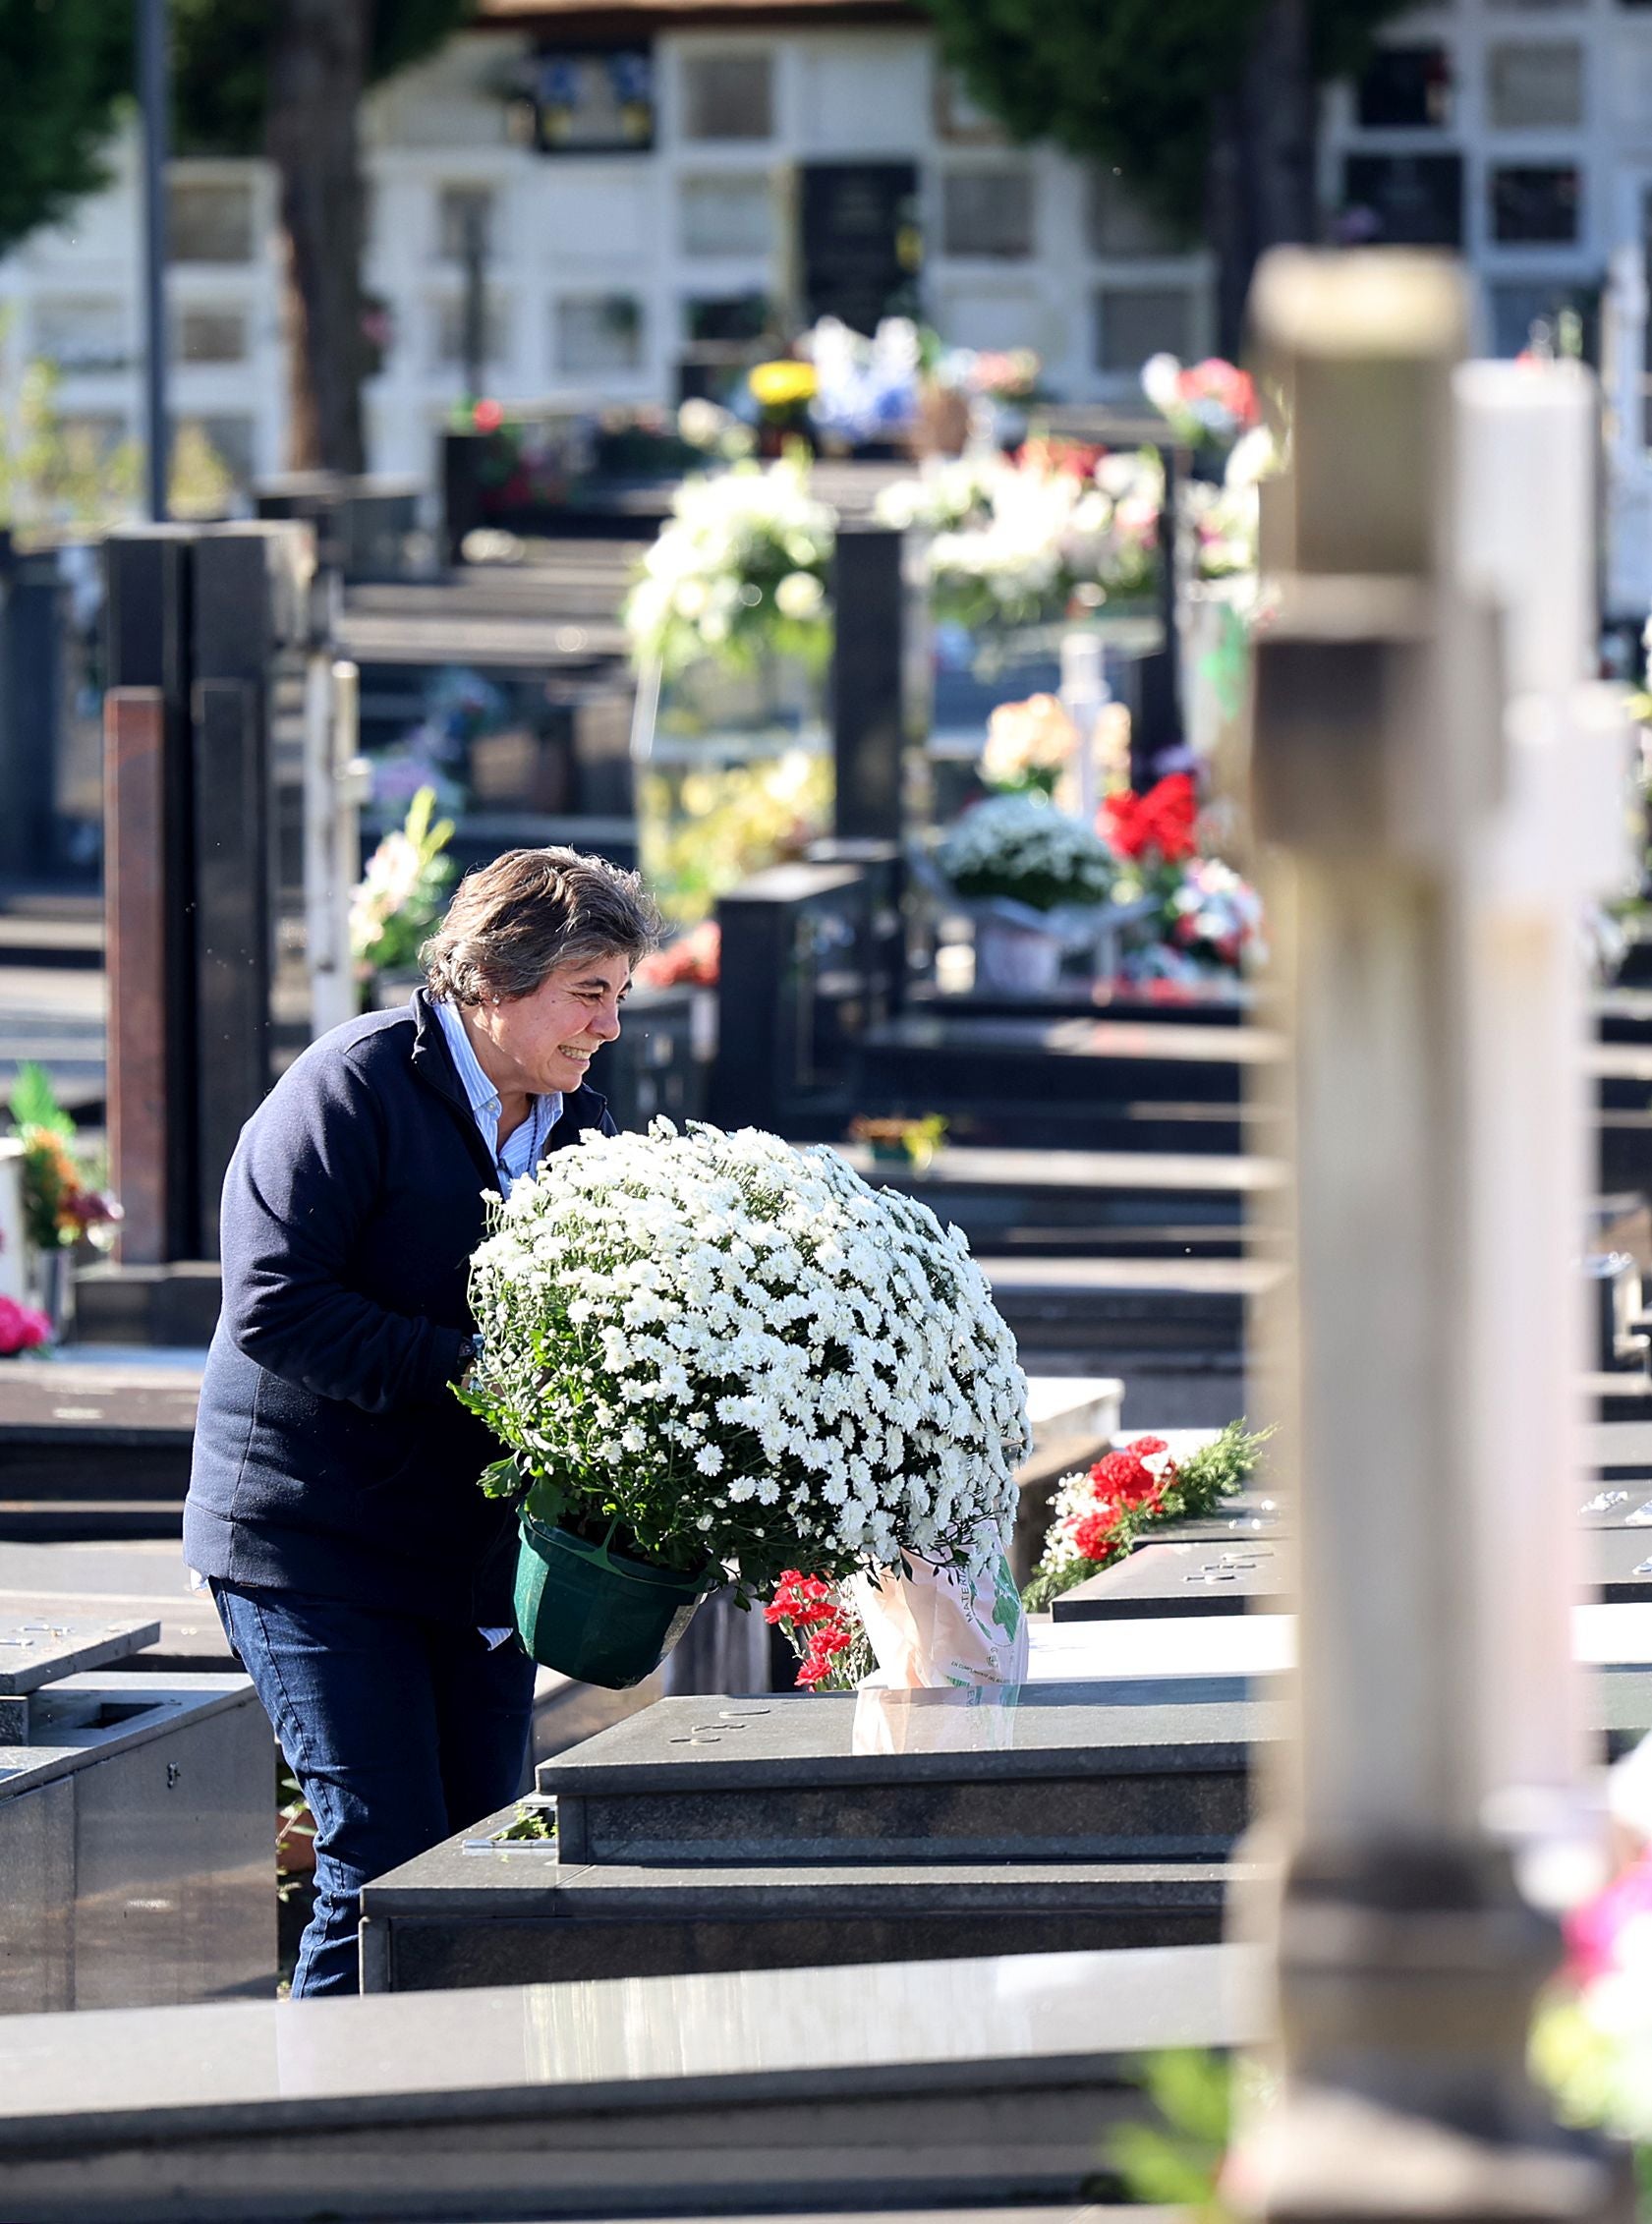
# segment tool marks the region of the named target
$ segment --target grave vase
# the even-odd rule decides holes
[[[1051,993],[1057,984],[1063,949],[1061,938],[1050,930],[992,918],[981,918],[975,927],[976,988],[1001,994],[1034,996]]]
[[[49,1320],[52,1343],[63,1343],[71,1334],[75,1313],[74,1252],[62,1246],[32,1247],[28,1254],[28,1302]]]
[[[681,1637],[709,1589],[720,1578],[720,1570],[710,1568],[691,1574],[644,1563],[541,1520],[525,1509],[520,1515],[520,1539],[513,1602],[517,1633],[533,1659],[582,1682],[612,1689],[630,1688],[652,1673]]]

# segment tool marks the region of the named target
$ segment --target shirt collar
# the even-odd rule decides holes
[[[475,1054],[468,1032],[456,1007],[446,1000],[432,1002],[432,1008],[440,1026],[462,1086],[474,1113],[489,1112],[496,1122],[502,1108],[499,1092],[484,1071]]]
[[[499,1158],[498,1122],[502,1112],[502,1098],[478,1061],[468,1031],[456,1007],[446,1000],[432,1000],[431,1008],[439,1024],[468,1102],[479,1126],[485,1122],[484,1136],[495,1161]],[[532,1098],[529,1125],[536,1146],[535,1155],[563,1111],[564,1100],[559,1092]]]

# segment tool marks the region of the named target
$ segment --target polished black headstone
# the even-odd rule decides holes
[[[835,778],[834,827],[837,837],[900,843],[905,737],[902,549],[901,534],[876,527],[843,525],[838,528],[832,573],[834,647],[831,673],[831,711]]]

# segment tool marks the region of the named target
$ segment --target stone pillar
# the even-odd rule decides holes
[[[311,1025],[317,1037],[356,1014],[358,994],[349,941],[350,895],[360,872],[359,814],[370,773],[358,756],[359,675],[357,666],[318,650],[310,657],[306,677],[305,751],[305,837],[306,945],[311,983]]]
[[[193,538],[185,529],[137,528],[110,535],[105,544],[105,673],[115,718],[134,722],[106,727],[106,746],[115,752],[105,775],[105,874],[116,894],[107,921],[111,1015],[110,1121],[118,1155],[112,1174],[124,1200],[135,1182],[147,1199],[148,1220],[142,1228],[130,1218],[121,1230],[122,1264],[149,1265],[200,1256],[197,1187],[194,807],[189,697]],[[142,1024],[153,1031],[146,1051],[129,1041],[120,984],[144,981]],[[134,1056],[159,1065],[131,1108],[122,1103],[123,1078]]]
[[[104,698],[105,936],[108,1005],[107,1049],[109,1148],[112,1180],[125,1210],[118,1240],[123,1265],[157,1265],[171,1257],[172,1200],[169,1194],[169,1128],[183,1109],[171,1102],[166,989],[167,949],[165,700],[159,688],[111,689]]]
[[[831,673],[831,716],[835,776],[834,832],[840,839],[901,841],[905,746],[903,629],[905,611],[901,534],[878,527],[840,526],[837,537],[832,585],[834,640]]]
[[[1469,319],[1462,277],[1439,257],[1277,251],[1261,266],[1252,303],[1264,375],[1289,422],[1291,469],[1265,490],[1263,568],[1279,585],[1278,620],[1258,643],[1255,770],[1258,833],[1283,854],[1279,971],[1291,1021],[1297,1278],[1281,1451],[1299,1487],[1297,1727],[1274,1800],[1284,1864],[1277,1915],[1282,2098],[1241,2150],[1241,2183],[1268,2218],[1604,2215],[1613,2182],[1589,2156],[1563,2151],[1523,2069],[1531,1998],[1554,1961],[1554,1926],[1523,1901],[1493,1810],[1517,1766],[1561,1784],[1575,1763],[1567,1704],[1570,1629],[1551,1579],[1523,1632],[1489,1610],[1497,1576],[1520,1579],[1502,1525],[1530,1519],[1565,1560],[1554,1471],[1520,1459],[1517,1503],[1497,1505],[1491,1466],[1533,1413],[1564,1409],[1577,1361],[1546,1278],[1571,1284],[1556,1204],[1581,1161],[1576,1093],[1566,1079],[1531,1091],[1535,1062],[1565,1058],[1553,998],[1521,1009],[1517,875],[1492,860],[1508,828],[1566,847],[1599,792],[1546,792],[1559,824],[1536,825],[1505,706],[1526,677],[1502,647],[1531,606],[1473,507],[1487,500],[1484,398],[1457,379]],[[1498,449],[1507,501],[1528,507],[1552,591],[1572,609],[1579,550],[1567,474],[1525,436]],[[1520,1106],[1563,1165],[1528,1211],[1509,1196]],[[1525,1384],[1511,1411],[1494,1341],[1527,1303],[1546,1329],[1518,1338]],[[1527,1682],[1562,1692],[1529,1739],[1504,1735]],[[1581,714],[1561,680],[1576,628],[1560,621],[1547,663],[1554,714]],[[1535,906],[1558,932],[1563,910],[1551,880]]]

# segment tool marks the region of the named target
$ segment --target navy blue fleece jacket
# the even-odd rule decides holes
[[[503,1450],[451,1394],[473,1325],[467,1303],[467,1260],[482,1238],[496,1178],[434,1015],[422,990],[409,1006],[351,1022],[310,1046],[245,1127],[225,1181],[221,1226],[223,1306],[204,1374],[183,1535],[189,1564],[207,1575],[448,1620],[509,1622],[511,1513],[479,1491],[476,1477]],[[568,1099],[545,1152],[575,1144],[586,1128],[614,1132],[602,1098],[584,1086]]]

